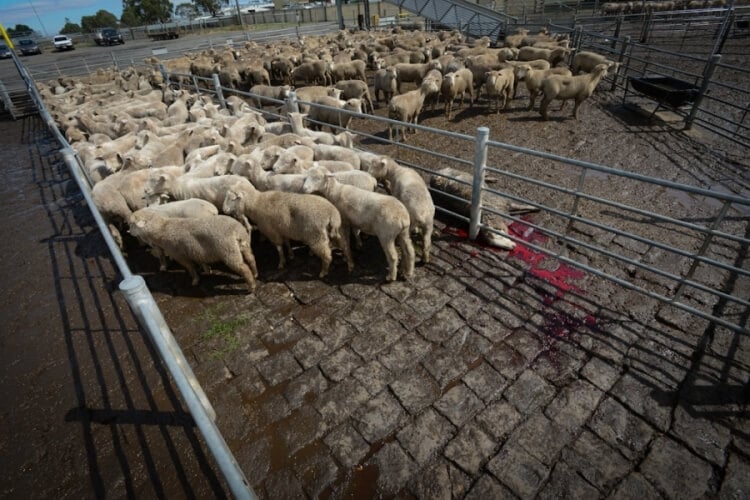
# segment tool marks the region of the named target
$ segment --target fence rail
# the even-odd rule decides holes
[[[523,241],[513,234],[503,235],[550,257],[658,301],[741,333],[749,333],[745,314],[721,314],[738,308],[750,312],[750,302],[744,292],[724,289],[716,283],[730,283],[739,278],[750,278],[745,256],[735,261],[735,255],[745,255],[750,245],[750,199],[652,177],[486,139],[486,133],[480,129],[476,137],[418,125],[413,126],[421,132],[438,137],[447,137],[467,144],[474,143],[474,148],[462,147],[453,150],[476,150],[474,157],[458,157],[453,154],[402,143],[395,143],[399,151],[405,149],[418,154],[422,161],[402,162],[428,175],[436,175],[436,166],[462,166],[473,173],[475,179],[490,177],[502,180],[503,189],[491,188],[480,183],[474,186],[472,214],[469,218],[472,238],[476,236],[478,227],[490,232],[498,230],[482,220],[481,212],[512,222],[521,223],[549,239],[545,245]],[[540,171],[556,171],[555,178],[566,179],[557,184],[500,166],[501,161],[509,152],[543,161]],[[661,196],[665,192],[678,199],[690,200],[687,210],[658,211],[643,206],[644,198]],[[535,207],[545,214],[544,224],[510,214],[506,200]],[[377,122],[385,127],[404,124],[387,118],[341,111],[354,117]],[[251,100],[258,96],[222,87],[200,90],[214,95],[234,93]],[[609,197],[602,195],[601,182],[616,182],[624,187]],[[355,125],[352,131],[362,139],[387,143],[385,139],[357,130]],[[467,216],[440,208],[439,212],[466,220]],[[299,101],[292,95],[288,104],[291,110],[295,101],[312,107],[318,104]],[[617,245],[599,243],[603,240],[617,241]],[[642,256],[629,249],[644,248]],[[609,234],[610,238],[596,238],[599,233]],[[689,208],[700,208],[700,217]],[[724,305],[717,313],[716,306],[720,302]],[[631,193],[640,193],[636,201]]]

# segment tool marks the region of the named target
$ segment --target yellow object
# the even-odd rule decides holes
[[[380,24],[380,16],[376,14],[372,16],[372,26],[374,27],[378,27]]]
[[[14,46],[10,38],[2,25],[0,23],[0,33],[5,41],[9,49],[14,49]]]

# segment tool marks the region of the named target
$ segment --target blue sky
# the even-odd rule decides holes
[[[81,16],[93,15],[100,9],[109,11],[119,19],[122,13],[122,0],[0,0],[0,24],[7,28],[11,28],[18,24],[26,24],[43,36],[53,36],[64,26],[66,17],[75,23],[80,24]]]

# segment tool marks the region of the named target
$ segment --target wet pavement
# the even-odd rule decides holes
[[[219,415],[218,425],[258,495],[270,498],[332,497],[506,498],[653,498],[746,497],[750,491],[750,441],[746,407],[750,354],[748,339],[572,268],[522,245],[509,254],[467,242],[461,231],[438,222],[433,245],[433,263],[418,266],[413,282],[383,283],[384,258],[373,238],[355,255],[357,270],[349,277],[338,255],[327,278],[317,279],[318,262],[301,249],[287,271],[276,271],[274,252],[256,243],[260,277],[255,295],[245,295],[242,282],[218,271],[194,288],[181,270],[156,274],[154,261],[134,260],[134,268],[143,274]],[[176,394],[115,288],[119,280],[48,136],[35,119],[19,121],[21,144],[10,157],[29,162],[28,177],[5,182],[4,205],[13,200],[37,217],[19,213],[3,240],[4,324],[13,326],[2,335],[4,401],[0,424],[15,433],[0,439],[0,495],[47,496],[219,496],[225,492]],[[510,228],[521,238],[545,246],[545,239],[518,222]],[[11,144],[14,127],[2,123]],[[732,282],[735,293],[748,283]]]

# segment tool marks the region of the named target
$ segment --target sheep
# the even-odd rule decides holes
[[[365,81],[359,80],[343,80],[336,82],[335,87],[336,88],[342,91],[341,99],[345,100],[352,99],[360,99],[364,104],[364,112],[368,112],[368,106],[370,114],[374,114],[374,109],[372,101],[370,97],[368,85]]]
[[[254,85],[248,92],[253,95],[252,100],[253,103],[256,108],[261,109],[267,104],[278,105],[278,101],[283,101],[288,96],[291,89],[289,85],[274,86],[264,85]]]
[[[176,200],[182,200],[190,198],[199,198],[210,202],[221,209],[226,191],[237,186],[250,184],[249,179],[236,175],[228,175],[206,178],[196,178],[188,176],[179,176],[169,172],[154,172],[147,180],[144,191],[148,204],[152,204],[163,195],[167,195]]]
[[[430,185],[432,198],[436,205],[456,213],[460,216],[466,218],[471,216],[472,185],[473,181],[473,175],[448,167],[440,170],[430,176]],[[485,210],[482,213],[482,223],[479,230],[479,235],[489,245],[508,250],[515,248],[515,243],[510,239],[503,236],[508,234],[508,228],[506,220],[489,211]],[[492,197],[492,208],[500,212],[510,212],[511,207],[506,200],[496,197]],[[500,232],[500,236],[490,229],[490,228]]]
[[[598,64],[607,64],[609,68],[609,73],[615,73],[619,68],[620,64],[607,58],[603,55],[594,52],[586,51],[582,51],[575,54],[572,63],[572,72],[575,76],[580,72],[591,72]]]
[[[474,96],[473,93],[473,76],[471,71],[465,68],[454,73],[449,73],[444,76],[440,88],[440,92],[445,102],[445,111],[446,119],[450,120],[454,100],[460,95],[461,97],[461,105],[463,105],[465,94],[469,93],[470,107],[473,107]]]
[[[250,235],[240,223],[230,217],[220,215],[198,218],[172,218],[148,209],[142,209],[131,214],[128,220],[130,233],[144,244],[152,246],[156,251],[173,259],[187,269],[192,279],[192,286],[197,286],[200,279],[194,264],[208,264],[222,262],[231,270],[244,278],[251,294],[256,288],[255,278],[258,274],[255,259],[250,246]]]
[[[366,63],[363,61],[355,60],[348,62],[333,64],[330,67],[330,72],[333,82],[350,79],[358,79],[366,82],[367,80],[365,72],[366,68]]]
[[[335,132],[337,128],[348,128],[353,116],[345,111],[353,113],[362,113],[362,100],[354,98],[346,100],[346,101],[330,97],[322,97],[315,102],[321,106],[312,106],[309,113],[309,119],[312,123],[310,128],[321,130],[324,125],[328,125],[332,132]]]
[[[223,211],[235,217],[247,218],[254,223],[260,232],[276,247],[279,258],[278,269],[284,269],[286,264],[284,245],[288,245],[290,240],[300,241],[308,246],[311,252],[321,260],[321,269],[318,276],[322,278],[327,276],[332,259],[331,243],[340,248],[344,254],[349,272],[353,271],[353,261],[348,242],[348,233],[343,232],[341,215],[335,206],[325,198],[309,194],[302,194],[277,191],[258,192],[251,184],[239,189],[228,190],[223,203]]]
[[[308,102],[315,102],[324,97],[331,97],[339,99],[341,95],[341,90],[329,87],[319,86],[308,86],[302,88],[296,89],[295,92],[297,100]],[[308,113],[311,106],[307,104],[300,103],[297,104],[300,113]]]
[[[490,100],[489,109],[492,107],[492,98],[495,97],[495,103],[497,114],[501,110],[500,99],[503,99],[502,109],[507,109],[513,97],[514,91],[514,84],[515,76],[513,68],[506,68],[501,70],[488,72],[484,86],[485,92]]]
[[[528,47],[520,47],[517,60],[522,61],[529,61],[539,59],[547,60],[553,66],[560,62],[571,53],[571,49],[562,47],[551,49],[532,47],[526,46]]]
[[[380,182],[386,183],[391,194],[403,203],[409,212],[410,220],[410,232],[420,232],[422,238],[422,262],[430,263],[431,239],[434,222],[435,209],[432,199],[422,176],[414,170],[400,165],[391,159],[386,157],[376,164],[370,166],[368,172]]]
[[[405,278],[409,279],[413,276],[415,256],[409,233],[410,224],[409,213],[405,206],[394,197],[373,192],[368,192],[354,187],[341,184],[323,167],[317,167],[310,170],[303,186],[303,193],[320,193],[338,209],[342,217],[342,224],[349,228],[358,229],[366,233],[376,235],[386,255],[388,266],[387,281],[395,281],[397,277],[399,257],[396,247],[397,239],[402,253],[401,270]]]
[[[352,165],[353,169],[358,170],[360,169],[360,159],[357,153],[349,148],[332,145],[316,144],[314,148],[314,160],[318,161],[323,160],[333,160],[346,162]]]
[[[433,81],[428,82],[424,82],[419,88],[400,95],[394,96],[389,103],[388,108],[388,117],[393,120],[397,120],[407,123],[418,123],[419,114],[421,111],[426,97],[439,91],[440,89]],[[389,140],[393,140],[393,131],[394,125],[389,124]],[[403,131],[403,126],[398,127],[402,129],[401,138],[406,143],[406,135]]]
[[[397,91],[401,94],[401,84],[404,82],[409,82],[414,83],[419,86],[427,73],[432,69],[437,69],[441,71],[442,67],[439,61],[429,61],[431,62],[421,64],[403,63],[396,64],[395,68],[397,75]]]
[[[528,110],[532,110],[538,93],[541,89],[542,82],[546,77],[554,74],[566,76],[571,76],[572,74],[570,70],[566,68],[552,68],[545,70],[536,70],[527,65],[522,64],[517,67],[518,71],[518,78],[524,80],[529,93],[529,103]]]
[[[390,66],[379,70],[374,74],[374,93],[376,98],[376,102],[380,103],[380,93],[382,92],[386,104],[390,101],[391,97],[398,91],[397,82],[397,72],[395,68]]]
[[[541,88],[544,94],[544,97],[540,106],[540,112],[544,120],[548,119],[547,113],[547,109],[551,101],[556,99],[560,100],[575,99],[575,103],[573,115],[577,121],[578,117],[578,110],[581,103],[591,95],[599,82],[607,73],[609,66],[606,64],[598,64],[591,73],[575,76],[551,75],[544,79]]]
[[[292,70],[291,76],[292,84],[296,84],[297,80],[302,80],[306,84],[311,84],[316,85],[319,83],[325,86],[332,82],[329,72],[329,64],[327,61],[319,60],[304,62]]]

